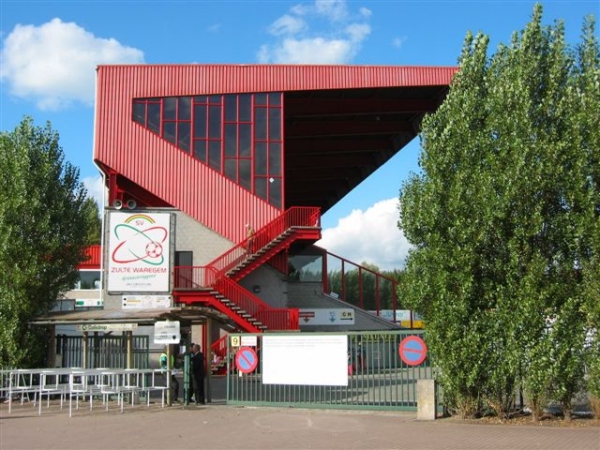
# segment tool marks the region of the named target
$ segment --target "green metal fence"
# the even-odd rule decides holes
[[[426,357],[423,361],[416,365],[405,363],[399,355],[402,342],[409,336],[423,337],[423,331],[404,330],[392,331],[329,333],[277,333],[276,336],[347,336],[347,383],[343,385],[331,385],[314,383],[306,384],[267,384],[263,382],[264,373],[263,367],[267,361],[267,367],[272,367],[273,362],[264,360],[262,349],[263,337],[269,335],[253,334],[231,334],[228,342],[228,353],[231,363],[227,378],[227,404],[234,405],[279,406],[290,406],[312,408],[333,408],[387,410],[416,410],[417,390],[417,380],[433,378],[433,374],[430,357]],[[243,354],[249,347],[257,356],[256,366],[253,370],[247,363],[237,364],[240,348]]]
[[[126,336],[94,336],[88,338],[88,353],[87,358],[88,364],[88,368],[99,368],[103,367],[112,368],[123,368],[127,367],[127,345]],[[61,367],[83,367],[83,338],[79,336],[75,336],[57,335],[56,342],[57,365]],[[133,368],[145,369],[149,367],[149,336],[132,336],[133,356]]]

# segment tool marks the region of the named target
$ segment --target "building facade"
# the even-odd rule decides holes
[[[162,319],[182,320],[189,340],[210,345],[225,331],[235,330],[252,333],[283,330],[308,331],[380,330],[398,327],[393,321],[378,316],[397,317],[398,300],[394,281],[334,255],[314,245],[321,237],[321,216],[417,136],[424,115],[435,111],[446,95],[456,67],[261,65],[191,65],[107,65],[98,67],[93,159],[104,179],[106,191],[101,252],[101,311],[76,320],[136,320],[145,326]],[[203,326],[202,336],[194,335],[194,325]]]

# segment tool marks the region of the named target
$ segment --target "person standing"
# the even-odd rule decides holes
[[[191,359],[191,378],[196,405],[205,405],[205,400],[204,382],[205,374],[205,365],[204,356],[199,345],[195,344],[193,347],[193,353]]]
[[[246,250],[248,254],[254,253],[254,247],[255,231],[253,227],[248,223],[247,225],[246,223],[246,233],[247,237],[246,246]]]
[[[168,364],[168,354],[166,346],[164,350],[161,354],[159,359],[160,363],[161,369],[165,374],[165,378],[170,370],[171,376],[170,374],[171,402],[178,402],[179,388],[179,381],[177,380],[175,368],[176,368],[176,363],[175,356],[171,354],[171,365]]]

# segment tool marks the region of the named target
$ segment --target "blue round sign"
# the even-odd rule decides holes
[[[399,355],[403,362],[408,365],[413,366],[421,364],[427,358],[427,347],[424,341],[419,336],[409,336],[402,340],[399,347]]]
[[[240,372],[248,374],[252,372],[256,369],[258,362],[258,358],[256,352],[252,348],[248,347],[241,347],[237,352],[235,358],[236,366]]]

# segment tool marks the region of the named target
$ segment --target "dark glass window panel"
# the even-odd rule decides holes
[[[281,140],[281,109],[277,108],[270,108],[269,111],[269,140]]]
[[[281,178],[270,178],[269,181],[269,203],[278,209],[282,209],[282,187]]]
[[[166,120],[176,120],[177,116],[176,117],[177,109],[177,98],[175,97],[168,97],[164,99],[164,115],[163,119]]]
[[[267,140],[267,118],[266,116],[267,112],[266,108],[255,108],[254,127],[254,137],[255,141],[258,140]]]
[[[256,178],[255,176],[254,183],[254,194],[261,198],[265,200],[267,200],[267,179],[263,177],[260,177]]]
[[[191,116],[191,97],[181,97],[179,98],[178,107],[178,120],[190,120]]]
[[[221,141],[209,141],[209,165],[216,170],[220,172],[221,170]]]
[[[230,122],[237,122],[237,95],[225,95],[225,121]]]
[[[252,118],[251,115],[252,105],[252,101],[251,103],[252,98],[250,94],[240,94],[239,97],[239,122],[250,122]]]
[[[190,122],[179,122],[177,126],[178,126],[178,147],[183,150],[188,154],[190,150]]]
[[[235,182],[237,182],[237,159],[226,159],[225,162],[225,176],[226,176]]]
[[[194,143],[194,157],[200,161],[204,163],[206,163],[206,141],[202,140],[195,140]]]
[[[214,104],[221,104],[221,99],[222,99],[221,95],[211,95],[213,96],[209,96],[208,99],[209,103]]]
[[[193,134],[195,138],[203,138],[207,137],[207,115],[206,106],[202,105],[194,106],[194,134]]]
[[[264,142],[259,142],[255,144],[254,169],[254,174],[258,176],[263,175],[267,175],[267,144]]]
[[[239,178],[240,176],[239,182],[241,186],[251,191],[251,185],[252,187],[251,181],[252,177],[251,170],[251,159],[239,159]]]
[[[221,138],[221,106],[209,106],[209,138],[216,139]]]
[[[163,137],[168,141],[174,144],[176,144],[176,122],[164,122],[163,125]]]
[[[239,155],[242,157],[251,157],[251,124],[239,124]]]
[[[147,125],[150,130],[160,135],[160,117],[161,107],[159,103],[148,103],[148,123]]]
[[[281,144],[277,143],[269,143],[269,175],[280,176],[282,168],[281,159]]]
[[[269,105],[274,106],[280,106],[281,104],[281,93],[270,93],[269,96]]]
[[[267,105],[267,94],[261,93],[263,94],[255,94],[254,98],[255,104],[256,105]]]
[[[225,124],[225,157],[237,157],[237,125],[233,124]]]
[[[194,99],[194,103],[197,104],[206,104],[208,100],[207,96],[195,96]]]
[[[133,120],[137,123],[142,124],[140,125],[146,126],[146,105],[145,101],[139,102],[141,101],[134,101],[133,106]]]

